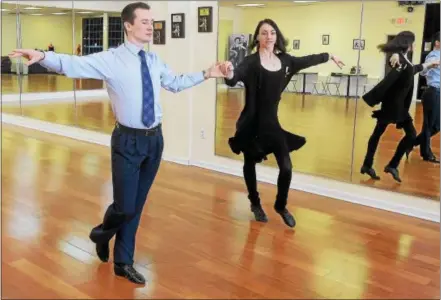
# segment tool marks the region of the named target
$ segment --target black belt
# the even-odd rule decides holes
[[[123,132],[129,133],[130,134],[148,136],[155,136],[160,134],[161,132],[161,128],[162,128],[161,124],[149,129],[145,129],[131,128],[123,125],[117,122],[116,122],[115,126],[120,130]]]

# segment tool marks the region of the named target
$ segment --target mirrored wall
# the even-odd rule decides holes
[[[439,164],[423,160],[418,146],[410,154],[408,160],[405,155],[397,167],[402,183],[395,181],[391,174],[383,171],[389,164],[405,131],[390,123],[381,137],[371,165],[381,180],[374,180],[361,172],[366,159],[369,140],[378,121],[371,116],[373,112],[382,106],[369,107],[361,98],[388,74],[390,68],[388,64],[389,58],[376,47],[380,44],[385,43],[401,31],[410,30],[416,35],[415,48],[410,58],[414,64],[420,63],[431,50],[431,41],[433,34],[439,31],[439,3],[420,3],[408,4],[396,1],[294,1],[290,2],[276,1],[219,1],[218,60],[228,59],[236,65],[242,61],[244,56],[251,54],[248,48],[258,22],[266,18],[274,19],[288,42],[288,53],[294,56],[303,56],[325,52],[334,54],[343,60],[345,66],[340,70],[332,61],[304,69],[294,76],[282,94],[278,110],[278,118],[284,130],[303,136],[308,140],[304,147],[290,153],[294,171],[383,189],[428,198],[439,202]],[[241,160],[244,156],[233,153],[227,140],[235,134],[237,120],[245,104],[244,89],[241,83],[232,88],[219,81],[217,85],[215,155]],[[415,91],[410,111],[417,134],[421,131],[423,119],[421,95],[426,87],[424,77],[415,75]],[[432,137],[432,152],[439,159],[439,134]],[[277,168],[277,163],[273,155],[269,155],[265,165]]]
[[[5,113],[17,114],[53,123],[76,126],[97,131],[110,132],[115,122],[112,113],[104,82],[100,80],[90,79],[72,79],[49,71],[38,64],[26,66],[23,59],[9,59],[8,54],[15,48],[37,49],[59,53],[79,56],[86,55],[116,47],[124,42],[124,36],[120,13],[81,9],[77,1],[56,1],[56,7],[41,6],[39,1],[28,1],[24,4],[12,1],[2,2],[2,108]]]

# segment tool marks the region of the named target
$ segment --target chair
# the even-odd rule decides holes
[[[292,92],[296,93],[299,91],[296,89],[296,85],[299,80],[299,74],[295,74],[291,79],[287,86],[285,90],[288,92]],[[292,88],[289,87],[291,86]]]
[[[324,77],[327,76],[322,73],[319,73],[317,77],[317,80],[312,82],[311,84],[313,85],[312,89],[313,93],[315,90],[316,94],[327,94],[326,93],[326,87],[324,82],[319,80],[320,77]],[[318,86],[321,85],[322,87],[322,93],[320,93],[318,90]]]
[[[324,84],[324,90],[327,95],[326,90],[329,92],[329,95],[332,95],[330,88],[331,85],[335,86],[336,90],[338,96],[341,96],[339,89],[342,79],[344,75],[340,73],[338,73],[332,72],[327,78],[325,83]]]

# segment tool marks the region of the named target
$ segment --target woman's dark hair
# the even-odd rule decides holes
[[[251,52],[256,46],[258,50],[259,48],[259,43],[257,39],[260,29],[262,25],[267,24],[274,28],[276,32],[276,36],[277,36],[274,48],[274,51],[277,52],[286,53],[286,50],[287,42],[284,37],[282,33],[277,25],[273,20],[269,19],[264,19],[259,22],[255,30],[255,32],[251,44],[250,42],[249,48]]]
[[[413,32],[409,31],[402,31],[393,39],[387,43],[378,45],[377,48],[382,52],[388,53],[407,52],[410,46],[414,43],[415,39],[415,36]]]

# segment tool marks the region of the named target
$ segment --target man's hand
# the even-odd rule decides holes
[[[390,63],[392,67],[392,68],[396,67],[397,64],[400,68],[401,67],[399,56],[400,55],[396,53],[394,54],[390,57]]]
[[[428,67],[429,68],[436,68],[440,66],[440,60],[435,60],[437,61],[430,61]]]
[[[228,73],[228,65],[232,63],[228,61],[226,62],[219,62],[215,64],[206,70],[205,71],[205,77],[206,79],[211,78],[222,78],[227,77]]]
[[[28,61],[24,63],[29,66],[40,61],[44,59],[45,55],[43,52],[35,50],[29,49],[17,49],[12,51],[9,55],[10,58],[14,58],[23,57],[27,59]]]
[[[337,65],[341,70],[344,65],[345,67],[345,65],[338,57],[331,54],[330,55],[330,59],[333,60],[336,65]]]

